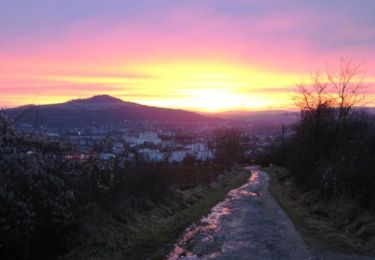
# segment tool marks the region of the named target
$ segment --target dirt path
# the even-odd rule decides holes
[[[187,229],[180,239],[171,253],[168,259],[375,259],[373,258],[364,258],[335,254],[311,249],[304,241],[302,237],[295,228],[291,220],[268,191],[269,178],[267,174],[256,168],[248,167],[253,173],[248,183],[237,189],[231,191],[225,200],[214,207],[209,215],[204,217],[199,221]]]

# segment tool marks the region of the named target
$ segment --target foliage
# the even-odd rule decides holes
[[[214,132],[214,139],[215,159],[214,157],[216,163],[222,165],[228,170],[234,163],[239,162],[243,159],[244,153],[243,148],[241,144],[241,133],[239,130],[232,128],[222,128],[224,129],[219,129]]]
[[[373,174],[375,166],[375,118],[364,111],[353,108],[361,98],[362,85],[357,79],[358,67],[349,62],[343,63],[338,74],[327,74],[327,81],[319,77],[314,77],[312,86],[300,88],[297,99],[301,112],[301,119],[294,127],[294,134],[285,142],[273,148],[264,156],[263,161],[272,161],[276,158],[283,158],[280,163],[288,168],[294,182],[303,190],[317,190],[323,200],[332,200],[340,198],[350,198],[355,200],[359,205],[375,212],[375,178]]]
[[[14,133],[8,125],[6,118],[0,117],[0,123],[4,129],[0,136],[0,231],[0,258],[7,259],[29,259],[33,258],[37,259],[46,258],[53,254],[63,252],[68,242],[67,237],[74,228],[78,216],[76,211],[75,196],[72,184],[72,179],[73,172],[67,170],[60,157],[61,147],[47,143],[34,137],[24,138]]]
[[[116,215],[118,210],[127,211],[148,211],[150,204],[159,203],[173,195],[172,189],[187,189],[212,182],[219,175],[223,172],[223,167],[212,163],[198,164],[197,158],[186,158],[183,164],[169,165],[150,162],[139,156],[133,161],[124,163],[120,158],[113,161],[104,162],[93,156],[87,161],[74,161],[66,159],[65,155],[71,152],[70,148],[60,143],[31,135],[22,135],[13,130],[7,119],[0,114],[0,259],[54,259],[70,250],[73,243],[79,243],[75,238],[84,229],[85,223],[91,216],[93,210],[97,210],[106,215]]]

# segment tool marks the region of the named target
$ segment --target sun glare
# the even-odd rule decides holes
[[[233,107],[238,107],[241,103],[243,99],[240,95],[233,93],[227,89],[219,89],[217,88],[209,89],[203,89],[186,90],[185,95],[191,98],[192,103],[200,110],[204,110],[206,112],[216,112],[230,109]]]
[[[135,101],[151,105],[164,106],[209,112],[214,112],[241,109],[260,109],[271,106],[280,106],[282,101],[279,94],[274,92],[271,99],[268,94],[260,91],[262,87],[272,88],[277,91],[278,87],[281,91],[286,86],[293,84],[294,76],[274,73],[258,70],[245,64],[234,63],[229,61],[211,62],[172,61],[168,62],[155,62],[150,61],[140,65],[123,69],[126,70],[131,69],[143,74],[151,75],[150,80],[142,80],[142,84],[139,84],[140,89],[136,90],[147,92],[148,96],[143,96]],[[127,91],[117,93],[126,97]],[[169,97],[173,96],[173,100]]]

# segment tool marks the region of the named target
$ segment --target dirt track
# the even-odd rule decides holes
[[[210,214],[188,228],[176,245],[174,251],[170,254],[169,259],[375,259],[373,258],[362,258],[314,250],[308,246],[295,228],[291,220],[268,191],[269,176],[255,167],[248,167],[253,173],[248,183],[237,189],[231,191],[225,200],[214,207]]]

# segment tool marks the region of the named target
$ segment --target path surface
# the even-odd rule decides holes
[[[318,251],[310,248],[305,243],[302,237],[295,228],[291,220],[268,191],[269,176],[255,167],[247,167],[252,171],[252,175],[248,183],[237,189],[232,190],[224,201],[216,205],[212,210],[210,214],[188,228],[180,238],[173,251],[169,256],[169,259],[372,259],[370,258],[361,258]]]

